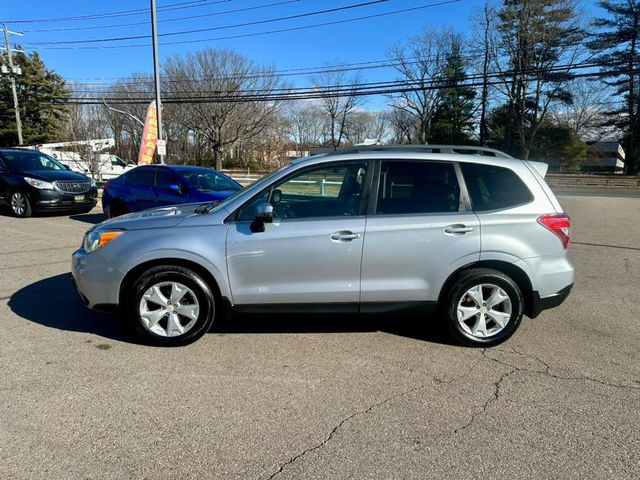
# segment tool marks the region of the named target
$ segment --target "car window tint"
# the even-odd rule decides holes
[[[149,187],[154,185],[154,180],[155,174],[154,170],[143,166],[131,171],[127,176],[127,180],[126,181],[127,185]]]
[[[496,166],[468,163],[460,163],[469,194],[475,211],[487,211],[508,208],[527,203],[533,200],[533,195],[519,177],[510,169]]]
[[[381,166],[376,213],[381,215],[458,212],[460,208],[460,189],[453,165],[448,163],[409,161],[383,161]]]
[[[156,172],[156,188],[161,189],[168,190],[170,185],[180,185],[180,180],[173,172],[161,169]]]
[[[180,172],[190,186],[197,190],[206,192],[217,191],[240,190],[242,187],[231,179],[220,173],[212,170],[202,168],[194,169],[182,169]]]
[[[315,218],[337,216],[350,216],[359,214],[360,197],[366,171],[366,162],[353,162],[332,166],[323,166],[305,170],[275,185],[266,192],[248,202],[239,212],[238,220],[246,221],[254,218],[256,209],[259,204],[269,202],[274,206],[274,217],[282,219],[309,218]]]

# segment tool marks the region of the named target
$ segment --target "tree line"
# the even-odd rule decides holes
[[[576,171],[587,157],[586,142],[605,140],[620,141],[625,149],[627,174],[640,170],[640,1],[630,0],[599,0],[599,18],[588,19],[574,0],[504,0],[486,5],[472,16],[465,34],[444,28],[429,28],[388,49],[385,62],[396,72],[392,81],[366,82],[361,69],[329,66],[308,77],[308,87],[293,87],[284,74],[230,50],[208,49],[167,58],[162,65],[163,116],[168,144],[168,161],[220,167],[272,168],[314,146],[337,148],[361,143],[370,138],[383,143],[419,143],[474,144],[494,147],[520,158],[556,160],[564,171]],[[125,159],[136,159],[142,129],[137,119],[144,119],[147,100],[153,97],[153,79],[147,74],[134,74],[99,90],[69,83],[47,68],[37,54],[17,54],[14,61],[23,68],[23,76],[16,78],[23,117],[26,143],[109,137],[116,138],[116,154]],[[7,146],[17,144],[8,78],[2,77],[0,84],[0,144]],[[377,95],[378,109],[366,108],[368,95]]]

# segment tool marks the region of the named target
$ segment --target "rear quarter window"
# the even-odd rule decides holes
[[[511,208],[528,203],[533,200],[533,195],[521,179],[510,169],[496,166],[470,163],[460,163],[461,168],[474,210],[479,212]]]

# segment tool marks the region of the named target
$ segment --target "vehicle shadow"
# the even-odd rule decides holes
[[[86,214],[82,214],[72,215],[69,217],[70,219],[86,223],[95,224],[102,222],[106,219],[105,215],[102,213],[88,213]]]
[[[115,317],[91,311],[87,309],[73,287],[71,273],[65,273],[38,281],[19,290],[10,297],[8,305],[15,314],[27,320],[48,327],[62,330],[95,334],[112,340],[133,341],[128,336],[122,324]]]
[[[423,316],[404,314],[369,314],[365,315],[331,314],[239,314],[223,319],[217,320],[209,333],[242,334],[261,334],[294,333],[305,334],[338,333],[357,333],[380,332],[427,342],[449,345],[457,345],[452,341],[441,320],[435,316]]]
[[[371,315],[293,314],[279,315],[237,314],[216,320],[209,333],[225,334],[330,333],[348,333],[381,332],[408,338],[435,343],[452,344],[439,319],[435,317],[404,315]],[[22,288],[10,297],[8,305],[15,314],[29,321],[48,327],[67,331],[88,333],[115,340],[138,344],[137,339],[130,334],[125,326],[117,317],[94,312],[86,308],[73,287],[71,273],[65,273],[41,280]]]

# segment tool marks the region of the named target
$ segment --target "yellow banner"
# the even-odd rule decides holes
[[[138,165],[151,164],[153,163],[154,155],[156,148],[158,139],[157,124],[157,113],[155,101],[152,101],[149,106],[147,111],[138,160]]]

